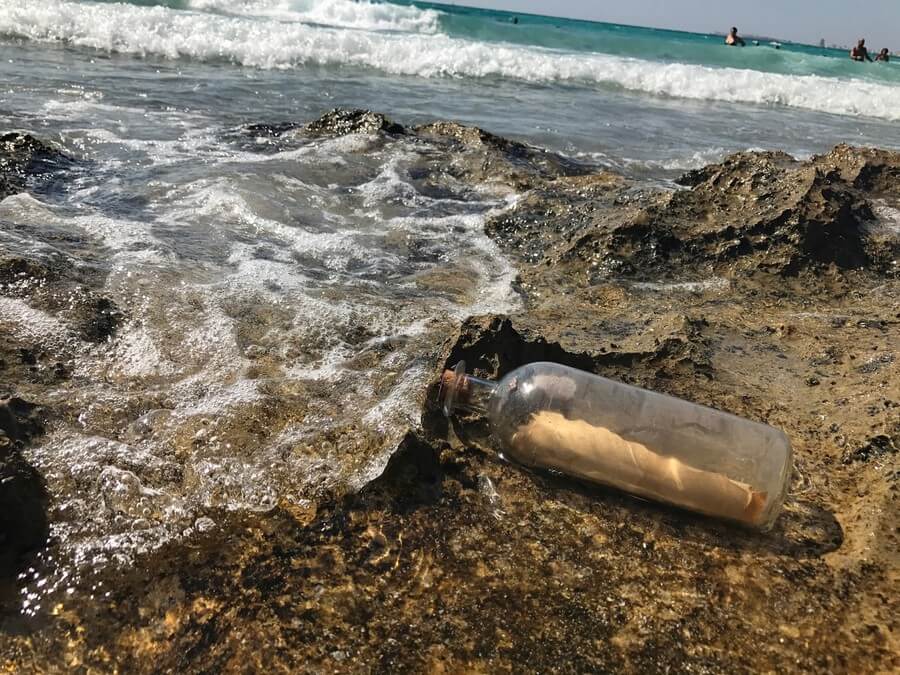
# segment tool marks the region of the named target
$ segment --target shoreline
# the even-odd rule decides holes
[[[447,424],[433,404],[433,390],[419,395],[423,419],[409,428],[383,473],[358,491],[322,493],[314,499],[282,500],[264,513],[213,513],[217,526],[153,550],[138,565],[99,571],[111,595],[99,601],[79,592],[33,622],[6,609],[0,622],[6,634],[0,657],[11,665],[114,667],[141,672],[160,669],[460,670],[536,669],[607,670],[888,670],[898,665],[895,586],[900,570],[895,522],[900,438],[900,359],[894,339],[900,329],[900,238],[891,219],[900,205],[900,153],[843,146],[801,162],[777,152],[740,153],[683,176],[678,191],[658,190],[474,128],[443,121],[408,129],[369,111],[334,111],[307,125],[261,125],[251,133],[368,134],[426,139],[443,153],[424,181],[437,189],[445,172],[464,184],[505,186],[520,195],[514,206],[486,220],[485,231],[514,263],[523,307],[511,314],[471,317],[426,359],[436,375],[463,357],[477,375],[493,378],[531,360],[552,360],[766,422],[785,430],[794,445],[796,468],[790,503],[771,535],[754,534],[616,493],[504,463],[491,449],[478,422]],[[0,295],[61,317],[95,342],[113,338],[123,312],[101,294],[98,280],[22,257],[0,257]],[[70,374],[47,346],[25,344],[0,320],[2,375],[14,394],[45,409],[41,420],[13,439],[18,463],[42,431],[75,412],[45,399]],[[88,290],[74,309],[53,303],[76,286]],[[11,183],[23,187],[31,159],[7,169]],[[61,159],[49,169],[64,180],[66,165]]]

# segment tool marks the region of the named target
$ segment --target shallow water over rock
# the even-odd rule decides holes
[[[150,142],[125,149],[119,140],[83,138],[83,150],[100,168],[73,176],[63,192],[42,193],[41,175],[29,176],[36,193],[15,195],[2,202],[4,279],[0,315],[6,337],[32,361],[24,374],[55,421],[27,454],[53,494],[51,537],[58,548],[38,594],[78,590],[79,577],[113,565],[135,565],[137,557],[217,521],[212,512],[269,511],[277,504],[359,489],[381,473],[394,448],[419,425],[419,410],[442,340],[469,313],[513,308],[517,301],[510,285],[514,272],[481,229],[485,213],[505,209],[512,192],[499,173],[491,181],[472,180],[465,172],[486,154],[457,152],[458,173],[442,169],[450,147],[440,134],[420,136],[392,124],[352,125],[353,112],[340,112],[289,133],[262,133],[259,125],[231,131],[216,145],[199,144],[187,151]],[[169,160],[144,171],[141,155],[162,151]],[[493,161],[525,176],[532,168],[514,168],[500,151]],[[104,157],[127,151],[130,170]],[[343,126],[331,122],[338,115],[350,116]]]

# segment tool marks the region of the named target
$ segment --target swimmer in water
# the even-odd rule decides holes
[[[890,62],[890,57],[889,51],[887,48],[883,48],[876,56],[874,61]]]
[[[872,63],[872,58],[869,56],[864,39],[860,39],[855,47],[850,50],[850,58],[855,61],[862,62],[867,60]]]
[[[742,38],[738,36],[738,30],[736,27],[732,27],[731,30],[725,39],[725,44],[731,46],[739,46],[743,47],[746,43]]]

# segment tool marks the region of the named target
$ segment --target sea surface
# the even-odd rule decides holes
[[[360,134],[331,139],[253,137],[243,130],[246,124],[311,121],[335,106],[375,109],[404,124],[456,119],[666,188],[682,172],[746,149],[778,149],[803,158],[842,142],[900,149],[900,64],[854,64],[841,52],[790,44],[726,48],[717,36],[547,18],[423,3],[402,4],[332,0],[189,0],[110,2],[63,0],[0,0],[0,131],[24,131],[56,144],[80,162],[69,176],[0,202],[0,254],[59,260],[104,272],[102,293],[121,309],[125,320],[108,343],[83,343],[64,320],[0,293],[0,321],[69,358],[73,376],[41,403],[78,409],[76,421],[56,424],[25,456],[45,475],[51,496],[52,548],[23,591],[23,612],[38,612],[48,593],[81,592],[80,579],[98,567],[135,564],[146,550],[214,528],[222,511],[265,510],[280,502],[301,503],[326,489],[356,489],[378,474],[420,410],[417,397],[432,375],[427,357],[465,316],[515,309],[514,269],[482,231],[484,218],[513,204],[518,195],[489,186],[476,190],[460,185],[437,193],[423,188],[414,169],[430,159],[428,146]]]

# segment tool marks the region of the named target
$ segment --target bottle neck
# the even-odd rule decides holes
[[[455,370],[446,370],[442,378],[442,384],[440,398],[445,414],[449,416],[455,411],[459,409],[484,415],[487,413],[490,400],[497,386],[497,383],[468,375],[464,371],[464,364],[459,364]]]
[[[457,397],[457,407],[468,411],[477,413],[482,415],[486,415],[489,402],[497,386],[497,383],[468,375],[464,375],[459,394],[465,393]]]

